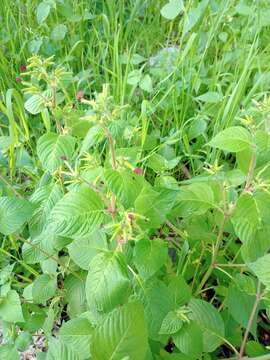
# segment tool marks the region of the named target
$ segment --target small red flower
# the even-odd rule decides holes
[[[134,219],[135,218],[133,214],[132,213],[128,213],[128,219],[132,222]]]
[[[20,70],[20,72],[25,72],[27,69],[26,65],[22,64],[21,64],[19,68]]]
[[[21,82],[22,81],[21,77],[17,76],[16,76],[15,80],[17,81],[15,82]]]
[[[84,95],[84,91],[83,90],[79,90],[76,94],[76,98],[79,102],[83,97]]]
[[[142,173],[142,169],[137,167],[133,169],[133,173],[138,174],[136,175],[141,175]]]

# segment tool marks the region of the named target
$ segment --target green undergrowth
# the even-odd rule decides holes
[[[268,1],[203,0],[199,1],[164,0],[98,1],[9,1],[3,0],[0,9],[0,314],[3,341],[0,350],[0,359],[17,360],[39,334],[44,336],[44,352],[37,352],[37,360],[153,360],[270,359],[270,222],[270,167],[270,100],[269,96],[270,76],[269,51],[270,7]]]

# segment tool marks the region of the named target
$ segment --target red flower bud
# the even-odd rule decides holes
[[[84,95],[84,91],[83,90],[79,90],[76,94],[76,98],[79,102],[83,97]]]
[[[21,77],[17,76],[16,76],[15,80],[17,81],[15,82],[21,82],[22,81]]]
[[[20,70],[20,72],[25,72],[27,69],[26,65],[22,64],[21,64],[19,68]]]
[[[141,175],[142,173],[142,169],[137,167],[133,169],[133,173],[138,174],[136,175]]]

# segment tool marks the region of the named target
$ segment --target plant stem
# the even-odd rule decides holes
[[[245,185],[244,192],[249,192],[250,190],[251,185],[253,177],[254,170],[256,165],[256,153],[257,152],[253,151],[249,166],[247,177],[246,183]]]
[[[6,178],[4,177],[0,174],[0,180],[5,183],[10,190],[17,196],[22,199],[23,199],[22,195],[16,191],[16,188],[15,190],[11,184],[10,184],[8,180],[4,179]]]
[[[196,291],[195,295],[198,295],[208,280],[212,273],[212,272],[216,265],[216,261],[221,242],[222,242],[223,234],[225,226],[225,225],[228,215],[227,216],[225,211],[223,218],[217,237],[212,256],[211,262],[209,267],[208,268],[208,269],[204,275]]]
[[[251,329],[255,314],[258,306],[261,299],[261,283],[262,282],[258,281],[256,295],[256,297],[251,311],[246,329],[244,335],[241,346],[239,354],[237,360],[242,360],[245,358],[243,357],[245,350],[246,344],[250,330]]]

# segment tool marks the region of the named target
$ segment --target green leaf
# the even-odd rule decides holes
[[[29,98],[28,98],[24,105],[24,106],[27,111],[33,115],[35,115],[41,113],[45,108],[45,101],[43,96],[39,95],[33,95]],[[41,43],[40,44],[41,46]]]
[[[47,223],[49,228],[57,234],[59,235],[73,237],[82,237],[96,229],[100,225],[103,220],[104,205],[97,193],[90,189],[82,186],[76,191],[72,191],[66,194],[54,207],[51,212]]]
[[[169,292],[170,290],[172,301],[173,299],[174,307],[178,308],[188,303],[191,297],[191,290],[189,286],[187,284],[183,276],[182,275],[178,275],[174,277],[173,277],[170,282],[168,286]]]
[[[14,345],[10,344],[2,344],[4,345],[0,345],[0,358],[4,360],[20,360],[20,358],[19,354]]]
[[[147,332],[144,317],[143,308],[141,304],[132,302],[125,305],[109,314],[101,326],[97,327],[92,338],[92,357],[96,360],[121,360],[119,359],[141,360],[145,358],[148,344],[147,341]]]
[[[79,315],[87,310],[86,304],[85,285],[85,281],[79,279],[71,274],[70,274],[65,278],[64,282],[65,296],[65,301],[66,299],[68,305],[67,308],[67,312],[71,318],[76,316]]]
[[[160,341],[161,336],[159,333],[162,323],[165,317],[174,307],[171,297],[171,293],[163,282],[156,280],[150,282],[139,295],[141,300],[143,303],[145,311],[145,317],[149,334],[149,338],[156,341]]]
[[[207,103],[217,103],[221,101],[222,99],[222,95],[217,92],[213,92],[209,91],[195,98],[197,100]]]
[[[38,276],[33,283],[32,293],[33,299],[36,303],[44,304],[47,300],[53,297],[57,288],[57,281],[56,277],[48,275],[49,274],[43,274],[39,276]]]
[[[24,322],[24,319],[23,315],[19,296],[15,290],[9,290],[5,297],[0,300],[0,318],[4,321],[13,323],[18,322]]]
[[[173,206],[174,204],[177,191],[169,190],[165,189],[158,192],[153,189],[149,187],[144,187],[135,202],[135,211],[140,214],[146,218],[145,220],[138,221],[139,225],[144,228],[158,228],[161,224],[165,222],[167,215]]]
[[[173,212],[177,216],[185,217],[204,214],[206,211],[214,207],[215,203],[213,190],[208,184],[204,183],[196,183],[181,187],[177,197],[177,204]]]
[[[52,31],[51,34],[51,39],[55,41],[60,41],[64,39],[66,35],[68,29],[67,29],[66,25],[62,24],[58,24],[60,25],[55,26]]]
[[[133,71],[129,72],[127,80],[127,82],[130,86],[131,85],[135,86],[139,84],[140,80],[142,75],[140,70],[131,70]]]
[[[38,24],[40,24],[45,21],[48,16],[50,12],[51,7],[49,3],[42,1],[38,6],[36,12],[37,20]]]
[[[161,328],[160,329],[159,334],[174,334],[179,331],[182,327],[183,325],[183,321],[178,317],[177,312],[178,311],[170,311],[165,317],[162,322]]]
[[[168,3],[163,6],[160,12],[163,17],[169,20],[172,20],[178,16],[184,9],[183,1],[181,0],[170,0]]]
[[[37,154],[41,162],[44,169],[48,170],[52,173],[58,169],[63,163],[63,159],[70,160],[73,154],[75,143],[75,139],[68,135],[60,135],[53,133],[47,133],[38,139],[37,146]]]
[[[135,201],[141,190],[140,184],[139,183],[132,172],[127,170],[117,170],[107,169],[104,174],[106,183],[111,191],[115,194],[126,208],[133,206]]]
[[[143,90],[149,93],[151,93],[153,91],[153,87],[152,80],[149,74],[145,74],[147,75],[144,75],[141,79],[139,83],[139,87]]]
[[[98,254],[109,249],[107,244],[106,237],[103,232],[96,230],[87,236],[80,238],[76,238],[68,247],[69,254],[72,260],[79,266],[83,269],[88,270],[91,260]]]
[[[190,318],[198,324],[202,330],[203,334],[203,348],[204,352],[211,352],[215,350],[222,342],[222,338],[224,337],[224,324],[221,316],[215,307],[211,304],[199,299],[192,299],[189,303],[189,307],[191,311]]]
[[[117,305],[124,303],[130,292],[130,282],[127,271],[127,266],[124,258],[122,254],[117,252],[109,252],[105,253],[100,253],[94,257],[90,264],[88,275],[86,281],[86,295],[88,304],[90,308],[98,309],[98,311],[105,312],[112,310]]]
[[[263,284],[266,286],[267,290],[270,290],[270,254],[266,254],[255,261],[256,262],[250,263],[248,265],[249,267]]]
[[[54,255],[56,252],[53,247],[53,243],[55,236],[54,234],[48,234],[44,232],[38,235],[38,236],[28,240],[29,242],[23,244],[22,251],[23,258],[27,263],[32,264],[38,263],[46,259],[51,255]]]
[[[75,318],[63,324],[59,332],[59,337],[61,341],[73,349],[74,353],[77,353],[78,357],[83,360],[89,358],[90,352],[90,343],[93,331],[93,328],[91,324],[87,319],[83,318]]]
[[[228,307],[228,311],[237,323],[247,328],[248,323],[249,319],[254,303],[255,299],[255,294],[254,296],[250,295],[243,291],[237,286],[233,283],[231,283],[228,289],[228,295],[227,293],[226,303]],[[256,337],[256,315],[254,318],[251,329],[251,333]]]
[[[189,355],[190,356],[195,359],[199,359],[201,356],[202,351],[203,353],[203,333],[201,329],[197,323],[193,321],[189,322],[191,323],[184,324],[182,328],[177,333],[173,335],[173,341],[178,349],[185,354]]]
[[[72,347],[68,344],[63,343],[61,340],[55,338],[51,338],[49,342],[49,346],[47,355],[46,360],[82,360],[77,353],[75,353]]]
[[[209,143],[208,145],[215,148],[218,148],[224,151],[233,152],[239,152],[251,147],[252,143],[252,140],[250,132],[242,126],[234,126],[226,129],[217,134]]]
[[[157,239],[151,241],[148,239],[143,239],[136,242],[134,253],[134,261],[135,265],[138,270],[140,275],[145,279],[147,279],[152,276],[166,263],[168,250],[166,242],[161,240]]]
[[[26,200],[13,197],[0,197],[0,233],[3,233],[5,235],[9,235],[18,231],[24,224],[24,223],[30,219],[34,210],[34,206]]]
[[[210,0],[203,0],[202,2],[201,0],[196,8],[191,8],[187,14],[184,22],[183,31],[183,36],[184,36],[193,29],[203,16],[207,8],[209,1]]]

